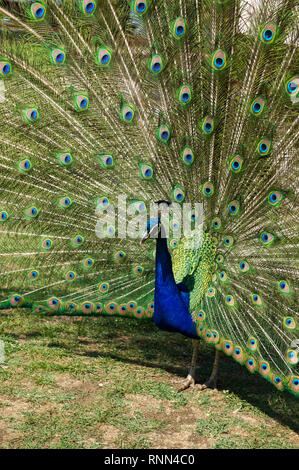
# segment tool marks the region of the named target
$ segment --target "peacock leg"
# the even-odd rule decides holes
[[[198,340],[192,340],[193,351],[192,356],[191,365],[187,377],[177,391],[180,392],[190,387],[194,387],[195,383],[195,378],[196,368],[198,353]]]
[[[214,362],[212,372],[210,378],[203,384],[198,384],[197,387],[200,390],[204,390],[208,388],[212,389],[216,389],[217,387],[217,376],[218,372],[220,355],[220,351],[216,350]]]

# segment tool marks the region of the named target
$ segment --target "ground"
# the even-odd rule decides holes
[[[0,448],[160,448],[164,449],[181,448],[195,449],[216,448],[299,448],[298,423],[298,401],[286,392],[281,393],[259,376],[252,375],[228,357],[221,357],[219,391],[213,390],[177,393],[178,381],[183,380],[191,357],[191,341],[179,335],[160,332],[151,321],[140,321],[132,319],[83,317],[41,316],[22,309],[0,312],[0,337],[5,343],[5,362],[0,365]],[[212,368],[213,354],[211,347],[201,342],[198,378],[202,383]]]

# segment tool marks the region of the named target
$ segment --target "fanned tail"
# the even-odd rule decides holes
[[[252,371],[258,371],[278,388],[298,393],[298,320],[295,310],[297,267],[295,260],[297,247],[295,158],[298,133],[298,29],[296,25],[297,6],[293,0],[269,2],[255,6],[234,0],[155,1],[119,0],[64,2],[60,6],[53,0],[21,4],[9,10],[0,2],[1,37],[0,54],[1,103],[0,192],[0,308],[29,306],[38,312],[126,315],[142,318],[153,316],[155,244],[153,240],[140,247],[138,239],[146,224],[146,206],[149,202],[163,200],[190,204],[190,224],[194,230],[195,203],[203,202],[205,240],[201,250],[192,255],[172,230],[169,243],[178,280],[194,275],[196,288],[190,294],[191,312],[198,325],[198,334]],[[181,222],[172,217],[170,229],[177,229]],[[110,214],[118,206],[117,220]]]

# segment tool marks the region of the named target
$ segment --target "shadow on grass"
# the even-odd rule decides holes
[[[137,321],[133,319],[117,319],[113,329],[113,319],[102,317],[99,327],[98,336],[110,343],[111,350],[107,344],[104,350],[97,346],[97,325],[92,333],[93,343],[92,341],[93,351],[85,347],[91,343],[82,338],[78,338],[78,344],[84,347],[75,353],[81,356],[109,358],[122,363],[134,364],[148,368],[161,369],[182,379],[186,377],[191,360],[192,348],[191,340],[186,338],[179,334],[160,331],[151,321]],[[257,374],[250,374],[245,367],[241,366],[229,357],[222,354],[220,361],[218,389],[228,391],[229,395],[235,395],[245,402],[262,411],[272,418],[289,427],[298,433],[299,425],[298,400],[288,392],[279,392],[263,378]],[[213,348],[200,340],[197,380],[202,384],[209,376],[213,367],[214,353]],[[87,334],[83,326],[82,333]]]
[[[134,319],[124,318],[73,316],[44,317],[32,314],[27,318],[28,324],[23,326],[22,322],[17,325],[21,333],[17,335],[16,328],[11,318],[11,326],[5,333],[12,337],[21,338],[30,341],[38,341],[42,338],[45,347],[65,349],[73,356],[96,358],[100,357],[126,364],[132,364],[148,368],[163,370],[182,379],[186,377],[191,358],[192,350],[191,340],[186,338],[179,334],[164,332],[158,329],[151,320],[138,321]],[[260,410],[269,416],[298,433],[299,429],[298,400],[288,392],[279,392],[269,383],[257,374],[252,375],[247,370],[228,357],[222,355],[220,361],[220,370],[218,384],[218,389],[228,391],[226,395],[233,407],[235,401],[238,407],[241,403],[236,398],[243,401],[242,405],[245,409],[248,404]],[[200,340],[199,357],[198,382],[203,383],[209,376],[211,372],[214,358],[213,348]],[[48,323],[45,326],[45,317]]]

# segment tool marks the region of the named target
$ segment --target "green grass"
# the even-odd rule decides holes
[[[219,390],[177,393],[178,381],[185,377],[191,356],[191,341],[177,334],[164,333],[156,328],[151,321],[137,321],[133,319],[81,317],[42,317],[25,310],[13,310],[0,313],[0,337],[5,343],[5,363],[0,366],[0,448],[293,448],[298,448],[298,402],[291,394],[278,392],[261,377],[252,375],[228,357],[222,357],[220,364]],[[213,361],[213,350],[201,342],[198,378],[201,383],[208,377]]]

